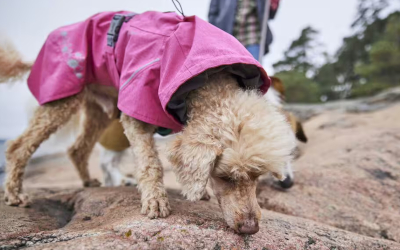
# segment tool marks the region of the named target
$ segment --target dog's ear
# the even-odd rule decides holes
[[[285,88],[283,83],[282,80],[277,77],[272,76],[270,77],[271,81],[271,84],[274,89],[279,93],[282,99],[286,98],[285,97]]]
[[[183,135],[180,135],[172,144],[169,149],[168,157],[173,166],[173,168],[178,180],[182,186],[182,193],[188,200],[195,201],[200,200],[203,196],[206,190],[206,187],[210,174],[214,167],[217,158],[222,152],[221,146],[211,140],[194,140],[194,138],[187,138]]]
[[[302,124],[298,121],[296,123],[296,138],[300,141],[304,143],[307,143],[308,139],[304,131]]]

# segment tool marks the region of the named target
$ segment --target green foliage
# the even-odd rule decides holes
[[[312,59],[310,55],[312,53],[318,31],[317,31],[311,27],[306,27],[301,32],[299,38],[292,42],[290,46],[284,55],[284,59],[278,62],[273,65],[277,73],[275,75],[284,82],[286,91],[286,102],[319,102],[319,92],[318,87],[312,79],[305,77],[310,72],[315,71],[315,67],[312,62]]]
[[[380,18],[380,14],[388,5],[388,0],[359,0],[357,17],[353,23],[354,34],[343,39],[342,45],[333,58],[326,57],[326,62],[321,66],[315,64],[312,56],[321,56],[316,52],[318,31],[309,26],[303,29],[298,39],[294,40],[284,55],[283,59],[273,65],[277,73],[282,79],[287,87],[287,102],[315,102],[321,99],[332,100],[365,96],[375,94],[380,91],[400,84],[400,12],[395,12],[384,18]],[[297,93],[300,91],[307,91],[306,94]],[[294,86],[294,83],[299,84],[299,87]]]
[[[374,94],[386,88],[392,87],[400,84],[400,13],[398,12],[391,15],[387,18],[387,23],[383,33],[380,39],[372,44],[368,52],[368,56],[369,60],[366,62],[361,62],[355,66],[354,72],[361,77],[362,81],[353,86],[350,97],[358,97],[364,95],[369,95]]]
[[[391,87],[390,85],[383,83],[379,83],[373,82],[371,83],[360,85],[355,86],[357,87],[352,88],[351,94],[350,96],[351,98],[355,98],[369,96],[376,94],[386,89]]]
[[[360,27],[361,29],[362,30],[378,18],[380,13],[386,8],[389,6],[388,1],[389,0],[359,0],[357,10],[357,16],[355,21],[353,22],[352,27],[355,28]]]
[[[286,91],[286,101],[290,103],[297,102],[295,103],[300,103],[319,102],[319,95],[320,97],[318,85],[312,80],[306,77],[304,73],[296,71],[282,71],[274,75],[279,78],[284,82]]]
[[[315,45],[315,37],[319,32],[311,27],[307,27],[302,30],[299,38],[292,42],[292,43],[288,49],[284,54],[284,59],[272,65],[277,72],[284,71],[295,71],[302,72],[305,74],[311,70],[313,70],[315,67],[311,61],[310,54]]]
[[[377,19],[373,21],[369,20],[370,24],[366,24],[361,33],[357,33],[352,36],[344,38],[343,43],[336,55],[336,61],[333,63],[328,63],[321,68],[330,67],[336,77],[336,80],[328,80],[333,75],[328,76],[324,75],[326,72],[319,70],[316,76],[318,82],[324,90],[323,94],[327,96],[329,100],[341,99],[356,96],[352,94],[355,90],[355,88],[360,87],[364,90],[369,85],[365,85],[365,81],[356,70],[357,65],[364,65],[371,62],[370,51],[373,44],[381,40],[387,23],[387,18],[383,19]],[[374,89],[379,90],[375,84]],[[371,92],[367,90],[366,94]]]

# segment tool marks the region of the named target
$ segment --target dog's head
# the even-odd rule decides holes
[[[224,217],[229,226],[239,233],[252,234],[258,231],[258,222],[261,216],[261,211],[256,198],[256,186],[258,177],[269,172],[283,180],[285,166],[291,159],[291,153],[295,145],[294,137],[284,116],[262,98],[253,93],[244,93],[234,101],[237,108],[233,107],[228,113],[218,115],[220,120],[214,124],[210,121],[216,117],[206,117],[197,121],[190,122],[182,134],[177,137],[169,151],[169,158],[173,166],[179,182],[183,185],[183,193],[188,199],[193,201],[201,199],[205,192],[208,179],[223,212]]]

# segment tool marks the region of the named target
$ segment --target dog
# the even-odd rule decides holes
[[[99,143],[102,147],[100,159],[100,164],[103,175],[103,184],[110,187],[124,185],[136,185],[136,181],[129,176],[122,174],[120,168],[121,160],[125,150],[129,148],[129,142],[124,133],[123,127],[122,126],[118,119],[115,119],[106,130],[105,130],[100,138]],[[283,83],[279,78],[271,76],[272,83],[269,90],[265,96],[268,101],[279,109],[285,116],[293,132],[298,140],[305,144],[308,140],[302,125],[300,121],[296,118],[294,114],[283,109],[283,103],[285,99],[285,88]],[[286,177],[283,181],[279,181],[280,186],[285,189],[291,188],[294,184],[294,175],[291,164],[289,162],[286,166]],[[164,144],[172,140],[178,134],[166,134],[160,135],[156,133],[154,137],[156,144]],[[299,157],[301,152],[297,148],[295,157]],[[209,199],[210,195],[206,194],[204,195],[203,200]]]
[[[261,210],[256,199],[256,184],[259,176],[269,173],[282,180],[286,177],[285,167],[291,160],[295,144],[295,139],[286,118],[263,97],[270,84],[270,80],[261,66],[236,39],[195,16],[186,17],[171,13],[149,12],[138,14],[123,12],[110,12],[100,13],[82,22],[60,28],[50,34],[33,66],[22,61],[16,52],[3,49],[0,53],[0,75],[5,81],[22,75],[31,68],[27,85],[40,104],[26,131],[19,137],[9,143],[6,153],[7,165],[7,177],[5,187],[5,201],[8,206],[29,206],[29,199],[22,191],[22,180],[26,163],[40,144],[67,122],[73,114],[83,110],[85,118],[82,131],[75,142],[67,151],[85,187],[98,187],[100,182],[90,177],[88,170],[88,157],[103,131],[108,127],[115,114],[116,106],[122,112],[120,120],[134,156],[134,177],[141,192],[142,213],[151,218],[167,217],[171,210],[166,191],[162,182],[163,171],[154,144],[153,135],[158,128],[169,128],[175,132],[182,131],[174,140],[168,150],[168,156],[178,180],[182,185],[182,193],[192,202],[204,197],[208,180],[220,205],[226,222],[236,233],[251,234],[257,233]]]
[[[307,143],[308,139],[301,123],[294,114],[288,111],[284,110],[283,105],[285,98],[285,88],[283,82],[277,77],[271,77],[271,85],[270,89],[265,96],[274,105],[279,108],[280,112],[284,114],[288,123],[290,124],[292,131],[296,137],[298,141],[303,143]],[[287,171],[287,176],[284,180],[279,182],[280,186],[285,189],[293,187],[294,181],[294,174],[289,161],[286,167]],[[300,157],[300,149],[296,146],[294,153],[294,157],[296,158]]]
[[[307,143],[308,139],[307,137],[304,129],[301,122],[298,120],[294,114],[290,112],[283,109],[283,105],[285,98],[286,100],[284,82],[283,84],[282,80],[277,77],[272,76],[271,79],[271,85],[270,90],[266,95],[267,99],[276,106],[280,108],[283,113],[286,117],[291,127],[293,132],[298,140],[299,141],[303,143]]]

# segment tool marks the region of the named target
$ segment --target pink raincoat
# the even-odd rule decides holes
[[[41,50],[28,79],[28,86],[40,104],[42,104],[70,96],[81,92],[87,84],[96,84],[112,86],[119,90],[118,107],[124,113],[141,121],[177,131],[181,130],[186,120],[186,111],[185,98],[188,92],[203,85],[208,74],[224,70],[236,75],[240,85],[244,88],[258,88],[264,93],[268,90],[270,80],[262,67],[238,41],[230,35],[195,16],[183,17],[174,13],[165,13],[150,11],[126,19],[121,28],[115,46],[107,46],[107,34],[114,14],[129,15],[129,12],[107,12],[94,15],[85,21],[60,28],[50,34]],[[204,71],[214,69],[206,73]]]

